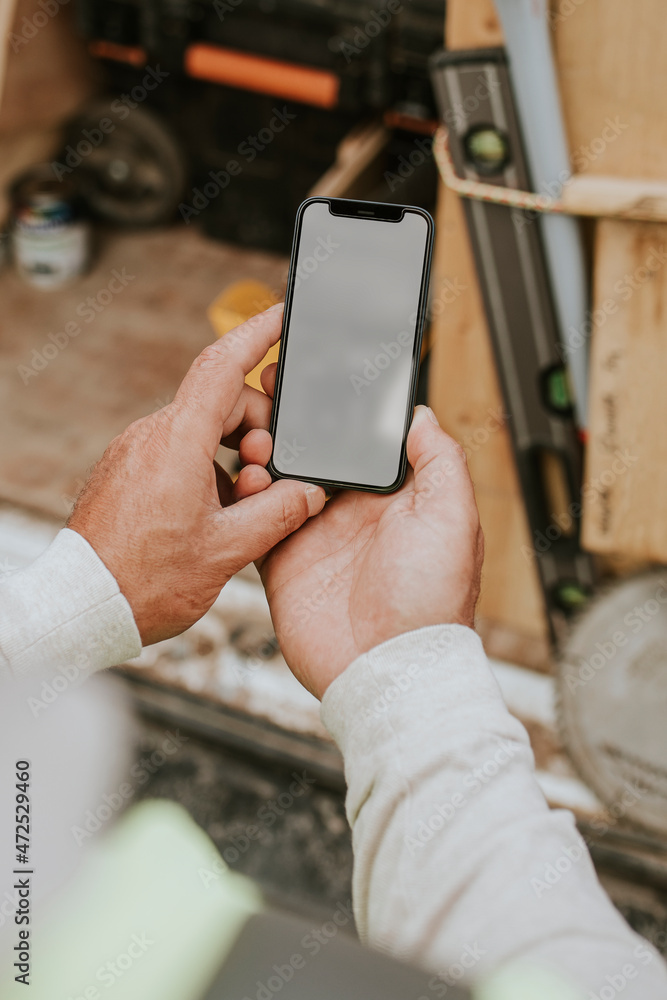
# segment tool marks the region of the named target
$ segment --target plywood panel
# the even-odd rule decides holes
[[[667,560],[667,454],[665,443],[667,356],[667,281],[664,257],[667,240],[666,225],[600,220],[595,239],[593,321],[580,332],[591,337],[591,407],[587,456],[583,532],[584,544],[594,552],[617,552],[628,558]],[[664,30],[664,5],[658,0],[629,4],[623,0],[587,0],[566,17],[555,18],[555,40],[568,133],[576,171],[586,174],[664,180],[667,157],[667,35]]]
[[[567,132],[575,171],[615,176],[664,179],[667,154],[667,33],[664,29],[666,9],[662,0],[643,0],[639,3],[629,3],[625,0],[588,0],[578,3],[552,2],[553,36]]]

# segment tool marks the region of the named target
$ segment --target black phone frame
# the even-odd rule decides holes
[[[287,479],[311,482],[329,489],[345,489],[384,494],[395,492],[404,482],[407,470],[406,442],[415,404],[433,250],[434,232],[434,220],[426,210],[416,206],[319,196],[315,196],[305,200],[299,207],[297,211],[289,268],[270,426],[272,442],[272,453],[267,467],[273,479]],[[304,479],[299,476],[281,472],[274,467],[275,434],[281,395],[290,315],[292,306],[298,253],[301,235],[303,215],[308,206],[317,202],[327,204],[332,215],[378,221],[401,222],[406,211],[418,214],[427,221],[428,232],[423,265],[413,348],[411,376],[401,448],[401,454],[398,474],[393,483],[385,487],[317,478]]]

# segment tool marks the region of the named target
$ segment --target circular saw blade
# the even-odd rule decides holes
[[[667,569],[622,581],[593,601],[574,625],[560,656],[556,686],[559,721],[564,744],[580,774],[614,816],[667,837]]]

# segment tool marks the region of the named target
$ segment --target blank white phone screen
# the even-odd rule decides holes
[[[400,472],[402,444],[409,402],[419,304],[429,236],[427,218],[407,209],[399,222],[333,215],[327,202],[313,202],[304,209],[296,263],[296,277],[284,351],[284,365],[274,433],[273,463],[277,472],[307,480],[314,479],[384,488],[394,485]]]

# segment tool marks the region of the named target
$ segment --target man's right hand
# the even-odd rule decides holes
[[[214,458],[220,443],[234,448],[246,432],[269,426],[271,403],[266,396],[243,381],[281,336],[282,304],[254,317],[205,349],[195,360],[171,403],[134,423],[112,441],[79,498],[67,526],[85,538],[115,578],[131,608],[144,646],[180,633],[197,621],[210,608],[229,577],[263,554],[323,507],[325,496],[321,487],[295,481],[272,482],[268,470],[249,461],[234,484]]]
[[[453,623],[472,626],[479,589],[484,544],[473,490],[463,450],[440,428],[431,410],[418,406],[406,445],[410,469],[403,488],[389,495],[347,491],[336,494],[319,514],[258,561],[279,642],[287,663],[304,686],[320,698],[330,683],[358,656],[392,637],[424,626]],[[241,458],[258,464],[268,460],[271,444],[267,431],[253,430],[241,445]],[[264,388],[273,391],[274,367],[263,375]]]

